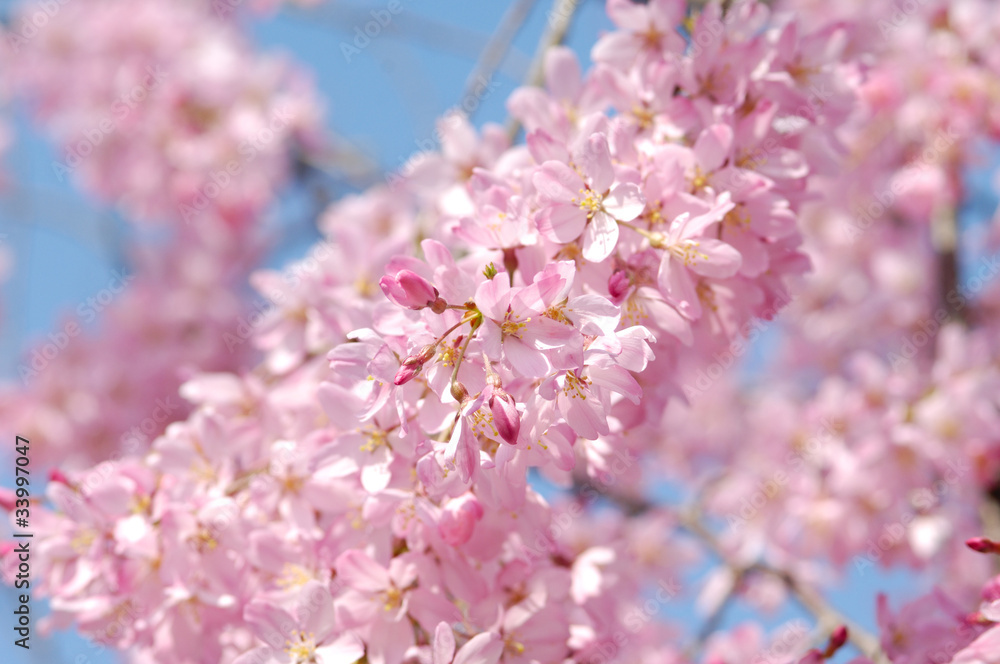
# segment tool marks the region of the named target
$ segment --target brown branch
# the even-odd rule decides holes
[[[535,0],[514,0],[513,4],[508,8],[496,30],[482,51],[476,64],[466,81],[462,99],[468,99],[474,96],[474,92],[482,78],[490,79],[507,56],[514,39],[520,31],[535,5]]]
[[[726,565],[733,571],[737,583],[748,575],[754,573],[769,575],[781,581],[798,603],[815,617],[821,630],[829,632],[841,625],[847,626],[849,639],[862,653],[876,664],[884,664],[888,661],[882,652],[878,638],[838,611],[822,595],[800,581],[789,571],[760,562],[746,566],[733,561],[715,534],[703,523],[700,511],[696,509],[674,510],[665,506],[660,506],[639,498],[618,495],[609,491],[604,493],[604,497],[618,505],[629,517],[656,510],[670,510],[679,526],[696,537]],[[574,486],[574,492],[578,493],[582,486],[578,481]]]
[[[544,76],[544,65],[547,52],[552,47],[562,44],[565,39],[577,9],[583,0],[554,0],[552,10],[549,14],[549,25],[538,45],[524,85],[537,86],[543,82]],[[508,124],[507,130],[510,141],[514,141],[521,127],[519,121],[511,119]]]

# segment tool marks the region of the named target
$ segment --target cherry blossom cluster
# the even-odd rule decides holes
[[[993,335],[969,332],[952,323],[937,338],[936,362],[928,369],[898,355],[899,362],[860,352],[851,358],[846,373],[825,378],[807,399],[790,384],[774,380],[756,394],[737,395],[732,385],[722,381],[695,400],[692,409],[672,408],[662,426],[673,433],[662,451],[662,464],[679,481],[707,482],[702,498],[708,512],[725,524],[720,536],[735,557],[749,564],[761,558],[778,563],[800,561],[804,575],[819,564],[862,577],[896,565],[922,570],[933,565],[948,568],[943,587],[957,598],[966,597],[981,585],[986,568],[968,557],[961,539],[978,528],[980,497],[995,490],[1000,454],[1000,372],[995,362],[982,363],[981,357],[999,357]]]
[[[231,269],[240,259],[232,257],[233,246],[219,248],[189,238],[166,252],[147,250],[136,255],[133,268],[114,280],[111,291],[85,301],[67,314],[58,330],[22,356],[17,383],[5,385],[0,393],[0,411],[4,432],[47,441],[34,452],[37,463],[72,468],[85,468],[108,459],[144,452],[169,423],[185,417],[191,406],[176,395],[179,385],[199,371],[233,370],[250,360],[249,348],[225,344],[225,334],[233,331],[246,308],[235,287],[246,274]]]
[[[782,337],[775,368],[755,377],[761,389],[740,389],[733,377],[699,371],[690,376],[693,409],[671,407],[663,423],[662,467],[680,482],[706,488],[700,495],[730,556],[741,566],[763,561],[792,570],[798,579],[877,575],[880,568],[907,566],[936,580],[936,591],[894,612],[886,598],[879,600],[880,648],[892,662],[992,661],[998,649],[988,613],[970,616],[967,608],[991,571],[989,560],[971,560],[961,541],[981,531],[996,503],[1000,436],[997,385],[997,222],[969,229],[957,222],[959,207],[967,195],[964,171],[979,162],[983,139],[996,139],[997,20],[991,4],[980,2],[821,3],[793,0],[778,7],[796,10],[806,25],[821,26],[830,20],[851,19],[850,43],[844,49],[867,62],[858,106],[836,134],[849,153],[847,168],[815,179],[820,197],[802,208],[804,244],[816,271],[796,287],[793,306],[771,332]],[[737,593],[764,609],[773,605],[775,593],[747,583]],[[712,577],[716,589],[732,587],[733,569],[722,565]],[[732,365],[732,351],[716,363]],[[814,99],[828,96],[820,85]]]
[[[525,131],[525,143],[511,146],[497,126],[477,132],[462,119],[442,126],[442,151],[408,166],[398,180],[337,203],[320,223],[326,238],[295,266],[253,276],[267,311],[248,330],[220,333],[218,344],[261,349],[264,362],[251,372],[196,374],[179,392],[195,408],[190,417],[167,427],[148,452],[52,475],[39,548],[55,626],[72,625],[145,661],[254,662],[578,662],[685,657],[643,597],[653,577],[657,608],[678,596],[676,581],[659,576],[685,558],[683,544],[650,545],[679,526],[660,514],[600,530],[578,501],[550,501],[528,482],[530,468],[592,500],[614,491],[635,497],[642,488],[644,455],[656,448],[664,405],[685,399],[682,380],[789,300],[789,284],[808,269],[797,221],[813,173],[831,169],[839,148],[834,131],[851,106],[859,68],[841,56],[850,30],[838,24],[810,32],[754,3],[739,3],[724,16],[716,3],[689,17],[680,0],[641,4],[612,0],[607,8],[618,29],[597,42],[586,74],[569,49],[553,48],[545,62],[546,86],[515,91],[508,106]],[[846,630],[836,630],[825,646],[793,655],[823,662],[844,644]],[[834,91],[822,104],[809,103],[815,85]]]
[[[3,68],[14,93],[27,98],[61,147],[51,169],[60,181],[72,178],[103,199],[119,204],[132,220],[183,222],[190,224],[222,223],[238,227],[250,223],[266,210],[286,177],[296,152],[317,150],[319,143],[317,106],[309,81],[279,57],[254,55],[235,25],[221,19],[206,2],[182,2],[101,0],[63,4],[39,26],[33,17],[39,8],[28,4],[1,36]]]
[[[798,13],[804,22],[824,24],[830,20],[850,20],[854,27],[847,50],[867,62],[864,81],[858,87],[860,103],[850,119],[839,128],[838,136],[850,152],[846,166],[817,188],[824,193],[820,202],[803,210],[805,245],[814,261],[815,274],[795,297],[795,333],[788,336],[794,362],[814,363],[817,351],[831,364],[862,346],[890,352],[902,328],[912,335],[942,307],[960,311],[977,281],[955,292],[939,294],[936,289],[948,276],[936,259],[936,245],[947,240],[966,192],[963,168],[980,162],[983,141],[1000,137],[997,109],[1000,56],[996,47],[1000,26],[993,4],[982,0],[927,0],[893,3],[848,2],[822,3],[805,0],[787,0],[779,6]],[[996,249],[997,225],[992,224],[992,247]],[[828,94],[820,87],[817,97]]]

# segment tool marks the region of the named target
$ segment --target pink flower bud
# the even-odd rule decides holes
[[[482,517],[485,512],[473,493],[466,493],[460,497],[450,500],[445,507],[438,525],[439,534],[446,543],[452,546],[459,546],[467,542],[471,538],[475,525]]]
[[[489,401],[489,406],[493,415],[495,427],[498,433],[507,444],[516,445],[520,428],[520,416],[513,398],[501,389],[497,388]]]
[[[825,658],[830,658],[842,647],[846,644],[848,637],[848,631],[846,626],[842,625],[835,629],[831,635],[828,645],[824,654]]]
[[[402,269],[394,275],[386,275],[381,278],[379,284],[387,298],[396,304],[414,310],[421,309],[433,303],[440,299],[437,289],[425,279],[411,270]]]
[[[966,541],[966,545],[973,550],[982,553],[1000,553],[1000,544],[992,541],[986,538],[978,537],[974,538],[971,538]]]
[[[72,486],[72,485],[69,479],[61,470],[57,469],[52,469],[49,474],[49,480],[52,482],[56,482],[64,484],[68,486]]]
[[[626,271],[620,269],[615,271],[609,279],[608,286],[609,294],[613,302],[617,305],[626,297],[631,287],[630,279]]]
[[[394,383],[396,386],[400,386],[408,382],[421,372],[423,365],[421,364],[408,364],[404,363],[397,372],[394,378]]]
[[[433,358],[437,346],[432,345],[426,345],[417,353],[406,358],[403,362],[394,379],[394,384],[398,386],[404,384],[421,372],[425,363]]]
[[[8,512],[14,511],[16,500],[16,495],[14,491],[0,487],[0,508]]]

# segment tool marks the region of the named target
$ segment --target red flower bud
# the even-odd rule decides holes
[[[986,538],[977,537],[975,538],[971,538],[966,541],[966,545],[973,550],[982,553],[1000,553],[1000,544]]]

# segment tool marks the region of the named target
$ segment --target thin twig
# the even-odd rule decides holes
[[[545,57],[549,49],[563,43],[570,27],[576,11],[583,0],[554,0],[553,8],[549,15],[549,25],[537,48],[530,68],[524,84],[530,86],[538,86],[543,82]],[[521,128],[519,121],[513,118],[509,121],[507,129],[509,140],[513,142]]]
[[[535,0],[515,0],[506,12],[496,30],[482,51],[473,70],[466,81],[462,99],[468,99],[474,96],[475,90],[483,78],[490,80],[510,51],[513,41],[525,23],[535,5]],[[473,115],[474,110],[468,114]]]
[[[956,308],[951,301],[954,293],[958,292],[959,268],[959,237],[957,211],[952,208],[943,208],[935,211],[931,220],[931,242],[937,257],[938,273],[938,305],[944,307],[950,319],[968,325],[968,316],[964,308]],[[948,161],[946,171],[950,186],[958,193],[957,200],[961,200],[963,196],[962,172],[957,159],[945,154],[943,158]]]
[[[488,38],[486,34],[458,26],[448,25],[414,12],[408,12],[405,20],[395,20],[373,39],[401,39],[419,43],[430,48],[471,58],[478,57],[482,43]],[[331,28],[347,35],[345,41],[333,44],[339,52],[341,43],[354,46],[355,28],[362,28],[373,19],[367,8],[354,7],[340,4],[328,4],[308,9],[287,5],[282,9],[282,14],[295,21],[324,29]],[[511,49],[501,69],[506,74],[515,76],[527,66],[529,61],[528,55],[517,49]]]
[[[876,664],[885,664],[887,660],[881,650],[879,640],[865,629],[839,612],[822,595],[800,581],[791,572],[760,562],[746,566],[731,560],[728,553],[716,535],[703,523],[699,510],[689,508],[685,510],[672,511],[678,524],[684,529],[699,539],[725,564],[734,572],[737,583],[748,574],[757,573],[769,575],[781,581],[799,604],[814,616],[822,630],[831,631],[842,624],[847,627],[850,641],[866,656]],[[628,516],[634,516],[658,509],[670,509],[665,506],[659,506],[642,499],[606,492],[604,497],[618,505]],[[574,486],[574,492],[579,493],[583,486],[578,481]]]
[[[687,659],[694,660],[698,652],[703,648],[709,637],[717,631],[721,624],[727,609],[732,603],[736,597],[738,589],[744,578],[744,574],[739,571],[734,571],[733,582],[722,601],[706,619],[700,628],[694,640],[686,650],[685,655]]]
[[[878,639],[830,605],[823,596],[801,582],[791,572],[759,562],[746,567],[741,566],[732,561],[714,533],[703,524],[697,511],[687,510],[678,514],[679,522],[683,527],[701,540],[726,564],[739,575],[754,572],[770,575],[781,581],[798,602],[816,618],[822,631],[831,631],[842,624],[847,627],[850,641],[866,656],[876,663],[885,662]]]

